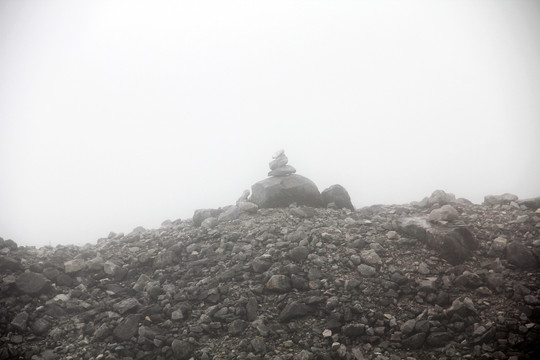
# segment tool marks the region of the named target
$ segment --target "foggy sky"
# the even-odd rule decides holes
[[[108,235],[109,231],[128,233],[135,227],[157,228],[163,220],[191,217],[195,209],[233,204],[245,188],[266,177],[272,153],[283,148],[298,173],[312,179],[321,190],[337,182],[347,188],[356,207],[417,201],[439,188],[480,204],[484,195],[511,192],[522,198],[540,196],[540,2],[534,1],[42,1],[0,1],[0,236],[23,245],[83,244]]]

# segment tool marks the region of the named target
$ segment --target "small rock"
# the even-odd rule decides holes
[[[138,333],[138,329],[139,315],[137,314],[131,314],[124,319],[120,321],[120,322],[116,327],[113,332],[114,336],[120,340],[124,340],[125,341],[136,335]]]
[[[279,322],[287,322],[295,318],[302,317],[308,314],[313,309],[307,305],[301,302],[297,301],[293,301],[292,303],[287,304],[281,312],[279,316]]]
[[[50,322],[43,318],[38,318],[31,324],[31,328],[35,335],[43,335],[49,331],[52,326]]]
[[[303,261],[308,258],[309,252],[309,251],[307,247],[303,246],[299,246],[294,248],[289,251],[289,256],[293,261],[298,263]]]
[[[246,329],[247,325],[246,321],[239,319],[235,320],[229,324],[229,326],[228,330],[230,335],[235,336],[240,335]]]
[[[371,249],[369,250],[365,250],[361,252],[361,257],[363,262],[370,265],[378,265],[382,264],[382,261],[380,257],[375,250]]]
[[[153,280],[148,276],[145,274],[141,274],[136,282],[133,286],[133,289],[138,292],[142,292],[147,284]]]
[[[493,257],[497,256],[498,257],[502,255],[507,245],[507,241],[506,238],[502,237],[498,237],[494,239],[488,252],[488,255]]]
[[[115,310],[116,311],[121,314],[123,314],[133,309],[137,309],[141,307],[141,305],[137,299],[135,298],[128,298],[123,300],[122,300],[113,306]]]
[[[186,360],[190,359],[191,356],[193,351],[192,346],[189,342],[182,340],[174,339],[172,342],[171,347],[174,355],[176,359],[181,360]]]
[[[273,291],[284,292],[285,292],[291,289],[291,283],[290,278],[284,275],[273,275],[268,281],[266,284],[266,288]]]
[[[377,272],[375,268],[371,266],[364,264],[362,264],[357,267],[357,268],[361,275],[365,277],[370,277],[375,276]]]
[[[10,324],[16,329],[21,332],[26,330],[27,326],[28,318],[28,314],[25,312],[21,312],[14,317]]]
[[[65,273],[69,274],[71,273],[75,273],[85,269],[86,267],[86,262],[82,259],[74,259],[64,263],[64,269]]]
[[[255,353],[255,354],[259,354],[263,355],[266,354],[266,347],[264,339],[263,339],[259,337],[256,337],[251,340],[251,346],[252,346]]]

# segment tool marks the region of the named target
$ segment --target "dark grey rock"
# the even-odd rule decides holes
[[[101,341],[112,335],[112,330],[107,323],[102,323],[99,327],[94,330],[93,336],[95,341]]]
[[[121,314],[123,314],[131,310],[135,310],[141,307],[141,305],[137,299],[135,298],[127,298],[125,299],[120,301],[113,306],[115,310],[116,311]]]
[[[316,207],[321,205],[321,197],[316,185],[309,179],[300,175],[294,174],[284,177],[271,177],[258,182],[252,186],[252,193],[250,201],[256,204],[261,208],[286,207],[293,203],[300,205],[314,206]]]
[[[253,338],[250,343],[253,348],[255,354],[259,354],[263,355],[266,354],[266,345],[264,339],[257,337],[255,338]]]
[[[266,288],[273,291],[281,292],[285,292],[291,289],[291,283],[290,278],[285,275],[273,275],[268,281],[266,284]]]
[[[16,283],[17,288],[22,292],[30,295],[37,296],[48,288],[49,282],[47,278],[43,275],[39,273],[25,272],[18,277]]]
[[[480,287],[483,283],[482,279],[481,278],[478,274],[473,273],[469,271],[464,271],[461,275],[456,278],[454,282],[455,285],[465,287],[472,288],[476,288]]]
[[[540,197],[534,197],[536,198],[522,199],[517,201],[518,204],[526,206],[528,208],[535,210],[540,208]]]
[[[431,332],[427,337],[426,341],[429,346],[436,347],[443,347],[447,345],[452,339],[452,335],[448,332]]]
[[[64,273],[59,273],[55,280],[55,283],[59,286],[65,286],[70,287],[74,285],[75,283],[74,279],[70,276]]]
[[[506,246],[506,253],[508,262],[514,265],[524,269],[536,269],[538,266],[538,262],[536,258],[531,251],[525,246],[519,242],[515,241]]]
[[[413,333],[414,329],[415,329],[416,321],[415,319],[411,319],[409,320],[408,320],[401,325],[400,329],[403,336],[407,336]]]
[[[21,265],[19,260],[13,258],[8,256],[0,256],[0,272],[7,271],[17,271],[22,270],[22,265]]]
[[[171,348],[172,348],[175,359],[182,360],[189,360],[193,352],[193,346],[188,342],[183,340],[175,339],[172,341]]]
[[[354,207],[351,201],[350,196],[345,188],[338,184],[336,184],[331,186],[326,189],[321,193],[321,197],[323,206],[327,206],[329,204],[334,203],[337,208],[346,208],[354,211]]]
[[[246,307],[246,316],[248,321],[253,321],[257,319],[258,308],[258,304],[256,298],[254,297],[250,297],[247,302]]]
[[[349,324],[342,327],[342,331],[345,336],[352,338],[360,337],[366,333],[366,326],[365,324],[361,324],[355,323],[357,324]]]
[[[364,264],[360,264],[357,268],[360,274],[365,277],[371,277],[376,275],[377,271],[374,267]]]
[[[498,237],[493,240],[493,241],[488,252],[488,255],[494,257],[498,257],[502,256],[507,245],[507,241],[506,238],[502,237]]]
[[[279,315],[279,322],[287,322],[295,318],[303,317],[312,311],[312,308],[304,303],[297,301],[293,301],[285,306]]]
[[[402,340],[402,344],[405,348],[412,349],[417,349],[421,347],[424,343],[428,334],[421,332],[413,335]]]
[[[47,320],[43,318],[37,318],[36,320],[32,322],[30,326],[35,335],[43,335],[47,333],[51,328],[52,327],[51,323]]]
[[[263,256],[262,257],[258,257],[254,259],[251,263],[253,271],[257,273],[262,273],[269,269],[272,265],[271,258]]]
[[[236,319],[229,324],[228,332],[233,336],[236,336],[241,334],[246,329],[247,325],[245,321],[240,319]]]
[[[446,313],[450,318],[455,314],[459,314],[462,318],[470,314],[475,315],[477,314],[477,310],[473,302],[468,296],[464,298],[458,298],[453,301],[451,307],[447,309]]]
[[[120,321],[113,331],[114,336],[118,339],[126,341],[130,339],[138,333],[138,323],[141,315],[135,314],[130,314],[125,318]]]
[[[447,226],[432,224],[428,223],[424,218],[417,217],[415,218],[407,218],[401,219],[398,225],[398,229],[405,235],[415,237],[429,246],[438,252],[440,256],[449,262],[453,265],[459,264],[470,258],[473,252],[478,246],[478,242],[471,231],[467,227],[461,226]]]
[[[27,326],[28,319],[29,315],[25,312],[21,312],[15,316],[11,322],[11,325],[17,330],[22,332],[22,331],[26,330]]]
[[[298,263],[302,262],[307,258],[309,254],[309,250],[307,247],[303,246],[299,246],[294,248],[289,251],[289,256],[293,261]]]

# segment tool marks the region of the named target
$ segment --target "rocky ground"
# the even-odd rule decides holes
[[[197,212],[194,219],[165,221],[160,229],[150,230],[138,228],[128,235],[112,233],[96,245],[41,248],[18,247],[12,240],[0,240],[0,359],[407,359],[540,359],[540,275],[538,261],[540,250],[540,212],[534,202],[521,202],[510,196],[488,197],[482,206],[437,192],[418,203],[388,206],[378,205],[355,210],[290,206],[278,209],[260,209],[245,202],[235,207]],[[443,207],[447,203],[456,211]]]

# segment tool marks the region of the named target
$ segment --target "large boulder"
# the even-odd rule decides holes
[[[321,194],[322,201],[324,206],[326,206],[329,204],[334,203],[337,208],[347,208],[354,211],[354,206],[353,206],[349,195],[346,189],[342,186],[338,184],[335,184],[324,190]]]
[[[486,195],[484,198],[484,204],[489,205],[497,205],[508,204],[512,202],[512,201],[516,201],[519,199],[516,195],[508,193],[504,193],[506,194],[498,195]]]
[[[534,197],[536,198],[531,198],[519,200],[517,202],[518,204],[526,206],[526,207],[534,210],[540,208],[540,197]]]
[[[425,218],[419,217],[407,218],[398,220],[398,229],[403,235],[413,237],[425,243],[430,247],[439,253],[440,257],[446,260],[453,265],[461,264],[472,256],[473,252],[478,246],[478,241],[467,227],[463,226],[446,226],[429,223]]]
[[[271,177],[255,183],[252,187],[252,193],[250,201],[256,204],[261,208],[267,208],[286,207],[293,203],[300,205],[315,206],[313,207],[321,206],[321,195],[315,183],[306,177],[295,174],[282,177]]]

